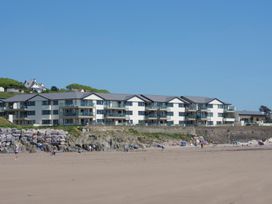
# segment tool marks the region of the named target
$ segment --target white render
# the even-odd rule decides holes
[[[0,105],[0,116],[3,115],[8,119],[17,124],[22,125],[48,126],[57,125],[86,125],[90,124],[111,125],[164,125],[173,126],[202,125],[213,126],[225,124],[234,124],[235,119],[232,115],[234,111],[229,105],[223,102],[218,99],[195,97],[197,102],[190,101],[184,97],[175,97],[144,95],[108,94],[90,93],[71,92],[67,93],[58,93],[57,97],[53,94],[41,94],[23,95],[24,99],[17,101],[10,100],[8,102],[2,101]]]
[[[184,106],[184,102],[181,100],[177,98],[175,98],[173,99],[167,103],[172,104],[173,104],[173,107],[167,107],[167,112],[172,112],[173,114],[173,116],[167,116],[167,120],[168,122],[172,122],[174,126],[175,125],[179,125],[181,123],[179,122],[184,122],[185,120],[185,116],[180,116],[180,113],[185,113],[185,107],[180,107],[180,104],[183,104]]]

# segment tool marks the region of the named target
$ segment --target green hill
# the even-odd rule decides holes
[[[4,118],[2,117],[0,117],[0,127],[14,127],[16,126]]]
[[[24,89],[24,90],[26,89],[23,83],[13,79],[7,78],[0,78],[0,87],[4,87],[5,89],[8,88],[13,88]]]
[[[85,85],[78,84],[76,83],[72,83],[74,84],[70,84],[65,87],[69,90],[77,89],[78,90],[85,89],[83,90],[91,92],[104,93],[109,93],[109,91],[104,89],[98,89]]]

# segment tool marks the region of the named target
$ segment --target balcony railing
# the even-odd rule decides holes
[[[78,103],[65,103],[64,106],[69,107],[76,107],[80,106],[85,107],[93,107],[94,105],[94,103],[90,102],[80,102]]]
[[[105,117],[111,118],[109,117],[114,118],[125,118],[126,116],[126,114],[122,114],[110,113],[111,114],[106,114]]]
[[[226,111],[230,111],[231,112],[235,111],[235,107],[233,106],[228,106],[227,108],[226,106],[224,110]]]
[[[69,113],[64,113],[63,116],[71,116],[75,117],[82,116],[93,116],[93,113],[89,112],[84,113],[86,112],[67,112]]]

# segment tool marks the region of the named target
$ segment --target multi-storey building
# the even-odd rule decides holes
[[[216,98],[203,97],[187,96],[183,96],[180,98],[182,98],[189,103],[188,104],[186,108],[186,124],[189,125],[208,125],[212,126],[215,125],[230,124],[234,124],[235,120],[235,112],[234,107],[230,104],[222,101]]]
[[[82,125],[93,124],[116,125],[167,125],[171,126],[176,125],[210,125],[233,124],[235,120],[234,111],[229,104],[215,98],[195,97],[184,97],[170,96],[148,95],[114,94],[106,93],[69,92],[63,93],[27,94],[20,94],[5,100],[0,101],[0,116],[4,116],[15,124],[24,125],[41,125],[45,126],[58,125]]]

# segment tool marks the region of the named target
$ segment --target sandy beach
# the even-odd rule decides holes
[[[25,154],[19,154],[19,158],[15,160],[15,156],[11,154],[0,154],[0,194],[1,204],[37,204],[59,203],[72,204],[107,203],[111,204],[130,203],[158,204],[167,203],[205,203],[213,204],[224,203],[228,204],[247,203],[272,203],[272,150],[262,150],[232,151],[233,149],[224,150],[220,148],[186,149],[176,148],[163,151],[157,150],[151,150],[143,152],[118,152],[72,153],[60,153],[55,156],[51,156],[47,153]]]

